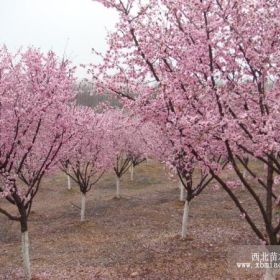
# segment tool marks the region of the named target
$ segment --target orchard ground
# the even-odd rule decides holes
[[[191,205],[187,240],[180,240],[180,234],[183,205],[179,200],[178,182],[169,178],[163,166],[154,162],[145,163],[135,168],[134,181],[130,181],[129,173],[125,175],[121,182],[122,199],[115,199],[115,180],[113,173],[105,175],[95,188],[88,193],[86,213],[87,222],[80,223],[80,194],[77,187],[73,186],[72,190],[67,190],[67,179],[63,173],[45,179],[35,200],[33,209],[30,217],[29,230],[31,242],[31,261],[34,280],[53,279],[79,279],[83,280],[96,279],[156,279],[160,280],[191,279],[260,279],[261,275],[245,274],[236,275],[229,271],[227,255],[235,245],[260,244],[227,195],[223,190],[215,190],[211,184],[198,198],[194,199]],[[19,223],[8,221],[5,216],[0,216],[1,227],[0,232],[0,279],[13,280],[22,279],[20,247]],[[249,206],[250,212],[254,211],[253,203],[242,189],[238,191],[243,203]],[[8,203],[0,202],[9,208]]]

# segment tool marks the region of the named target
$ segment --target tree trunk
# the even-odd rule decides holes
[[[27,224],[27,219],[26,217],[22,217],[21,220],[21,240],[22,254],[24,270],[25,278],[27,280],[31,280],[31,269],[29,253],[29,240]]]
[[[266,271],[263,279],[266,280],[276,280],[277,278],[277,270],[272,268],[266,268]]]
[[[246,178],[247,174],[247,170],[245,168],[243,171],[243,177]]]
[[[84,222],[85,221],[85,217],[86,201],[86,193],[81,192],[81,222]]]
[[[116,198],[120,198],[120,179],[117,175],[116,180]]]
[[[189,202],[190,201],[186,200],[184,205],[184,209],[182,223],[182,230],[181,235],[182,239],[185,239],[187,235],[187,229],[189,213]]]
[[[68,189],[69,190],[71,190],[71,180],[69,175],[67,175]]]
[[[245,180],[247,175],[247,170],[245,169],[244,168],[242,174],[244,178]],[[244,190],[246,189],[243,183],[241,183],[241,189]]]
[[[134,167],[135,166],[131,165],[130,170],[130,176],[131,174],[130,178],[131,176],[131,181],[135,180],[134,179]]]
[[[181,202],[185,201],[186,193],[185,192],[185,188],[181,181],[179,182],[180,194],[180,201],[183,201]]]

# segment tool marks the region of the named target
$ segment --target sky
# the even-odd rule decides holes
[[[52,50],[62,57],[64,55],[76,65],[90,63],[95,59],[90,49],[94,48],[99,51],[104,51],[106,48],[106,34],[108,30],[113,30],[115,24],[117,20],[117,15],[114,11],[110,10],[91,0],[0,0],[0,45],[4,44],[12,51],[16,51],[21,47],[25,48],[31,46],[40,48],[44,51]],[[84,70],[80,69],[77,74],[82,78],[85,74]]]

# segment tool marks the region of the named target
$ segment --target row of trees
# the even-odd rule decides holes
[[[115,31],[108,35],[109,48],[101,63],[92,68],[93,77],[102,91],[106,90],[121,97],[125,105],[141,115],[144,123],[147,119],[158,126],[167,138],[169,148],[164,158],[168,165],[177,172],[187,192],[185,212],[188,212],[189,202],[200,193],[213,179],[220,184],[229,196],[261,243],[268,245],[280,245],[280,221],[275,207],[279,204],[279,189],[278,180],[280,172],[279,150],[280,96],[279,86],[280,40],[279,1],[247,0],[201,0],[179,1],[154,0],[150,1],[134,0],[95,0],[109,8],[113,8],[120,15]],[[256,205],[254,214],[258,213],[256,221],[236,193],[235,187],[242,185]],[[197,186],[193,184],[192,175],[195,168],[199,168],[203,174]],[[234,181],[224,176],[223,168],[231,168],[236,175]],[[256,167],[260,164],[248,165],[248,158],[265,166],[265,171],[260,173]],[[268,269],[264,279],[275,279],[274,271]]]
[[[35,196],[38,191],[42,177],[60,167],[79,184],[82,194],[82,209],[85,209],[85,194],[96,182],[108,166],[113,167],[117,177],[117,196],[121,195],[119,179],[133,161],[148,155],[164,162],[172,171],[177,173],[186,192],[181,236],[185,238],[190,202],[202,192],[211,182],[216,181],[228,194],[262,244],[280,245],[280,222],[275,206],[279,205],[280,190],[278,185],[280,172],[279,125],[280,108],[279,76],[280,40],[279,1],[246,0],[201,0],[179,1],[154,0],[150,1],[132,0],[96,0],[107,7],[115,9],[119,14],[119,21],[115,31],[108,35],[109,48],[101,63],[92,67],[93,78],[101,92],[108,92],[121,97],[123,114],[115,110],[97,113],[87,109],[78,109],[71,105],[75,97],[73,71],[67,61],[58,61],[53,52],[45,55],[33,50],[14,56],[2,48],[1,53],[0,156],[1,196],[14,205],[18,213],[13,214],[0,207],[0,212],[21,224],[25,263],[28,268],[28,242],[27,219]],[[242,202],[236,192],[236,186],[243,186],[256,206],[253,216]],[[266,166],[263,173],[258,171],[257,164],[248,164],[248,159]],[[234,179],[224,176],[224,169],[231,169],[236,175]],[[275,279],[275,271],[268,269],[264,278]],[[196,168],[202,175],[198,181],[193,178]],[[143,144],[145,149],[139,151]]]
[[[137,165],[144,160],[144,153],[147,140],[143,141],[146,132],[141,128],[138,118],[126,112],[108,107],[94,109],[87,107],[76,106],[76,81],[74,77],[74,70],[68,61],[58,59],[54,53],[43,54],[38,50],[32,49],[14,54],[9,53],[7,49],[3,48],[0,51],[0,198],[7,201],[0,204],[0,213],[4,215],[11,220],[19,222],[21,231],[24,268],[26,279],[31,279],[29,249],[28,220],[36,195],[40,189],[42,180],[46,176],[62,170],[78,185],[81,193],[81,221],[85,221],[86,197],[87,192],[91,190],[106,171],[110,169],[116,173],[116,197],[120,199],[120,178],[127,172],[129,168]]]
[[[59,60],[52,51],[46,55],[35,49],[30,49],[13,55],[3,48],[0,53],[0,121],[0,197],[9,203],[0,205],[0,212],[11,220],[19,222],[22,236],[22,250],[26,280],[31,278],[29,250],[28,220],[37,193],[40,189],[43,177],[61,171],[74,181],[81,191],[81,221],[85,221],[86,203],[86,194],[92,189],[107,170],[113,170],[116,178],[116,198],[121,198],[121,178],[129,169],[133,177],[133,168],[141,163],[148,157],[163,161],[165,160],[171,147],[165,135],[157,125],[143,120],[129,110],[116,109],[106,106],[98,107],[94,110],[89,107],[76,106],[76,81],[74,77],[74,69],[67,60]],[[184,217],[182,236],[186,236],[186,223],[187,217]]]

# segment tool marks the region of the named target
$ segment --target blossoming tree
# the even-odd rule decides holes
[[[99,180],[106,170],[112,166],[112,161],[110,156],[110,146],[107,128],[108,123],[106,123],[103,113],[96,114],[91,108],[83,107],[79,107],[73,109],[73,115],[76,121],[75,125],[73,128],[75,137],[71,140],[69,152],[69,145],[66,149],[65,158],[61,162],[61,169],[79,186],[81,194],[81,222],[85,221],[86,195]]]
[[[10,219],[20,223],[22,236],[22,250],[26,279],[31,279],[29,253],[28,220],[35,197],[39,190],[41,181],[44,175],[51,171],[59,159],[61,147],[67,143],[71,137],[67,127],[67,114],[64,114],[66,103],[72,102],[74,96],[73,85],[73,71],[67,61],[61,61],[51,52],[44,54],[37,50],[32,49],[12,55],[3,47],[0,51],[0,178],[1,182],[0,191],[0,196],[5,199],[13,206],[15,211],[9,211],[0,206],[0,212]]]

